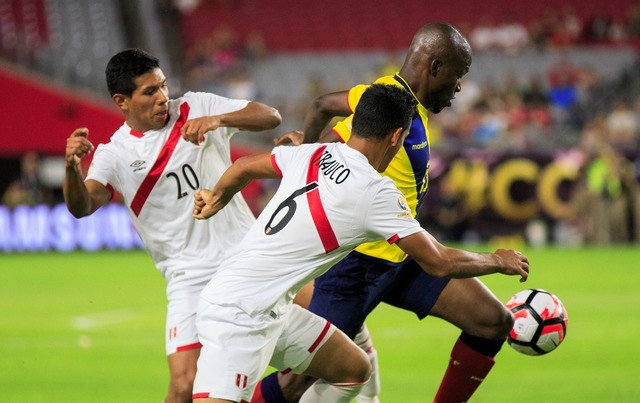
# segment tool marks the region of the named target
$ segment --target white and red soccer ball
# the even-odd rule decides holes
[[[560,345],[566,336],[568,321],[566,309],[558,297],[551,293],[540,289],[530,289],[519,292],[509,299],[505,306],[514,313],[514,325],[508,336],[507,341],[512,348],[521,353],[534,356],[546,354],[552,351]]]

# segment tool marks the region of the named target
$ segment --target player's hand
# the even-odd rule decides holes
[[[520,282],[526,282],[529,274],[529,262],[527,257],[519,251],[499,249],[494,253],[500,258],[502,265],[502,269],[500,272],[507,275],[521,275]]]
[[[198,145],[204,141],[204,136],[206,132],[214,130],[221,126],[221,121],[219,116],[206,116],[187,120],[181,129],[181,135],[183,139],[192,143]]]
[[[295,131],[288,132],[277,138],[273,139],[274,145],[278,146],[279,145],[285,145],[289,144],[297,146],[302,144],[304,142],[305,134],[301,131],[293,130]]]
[[[220,207],[215,207],[216,205],[213,194],[211,190],[198,190],[194,195],[194,204],[193,217],[197,219],[206,219],[212,216],[217,213],[220,209]]]
[[[94,150],[94,146],[88,139],[89,132],[87,128],[77,128],[70,136],[67,140],[65,156],[65,162],[67,167],[74,167],[80,164],[81,158],[88,154]]]

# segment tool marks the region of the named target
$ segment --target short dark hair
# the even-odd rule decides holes
[[[109,92],[111,96],[118,93],[128,96],[131,96],[136,88],[134,81],[136,78],[156,68],[159,68],[159,60],[154,56],[140,49],[134,48],[121,51],[112,57],[109,61],[105,70],[107,85]]]
[[[403,88],[395,85],[377,84],[373,84],[364,92],[356,107],[353,118],[352,125],[352,135],[376,139],[383,139],[391,132],[399,128],[407,129],[410,125],[417,112],[416,106],[417,102],[413,95]]]

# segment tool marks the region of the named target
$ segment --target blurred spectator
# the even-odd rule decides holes
[[[225,77],[224,83],[226,88],[224,92],[224,95],[230,98],[239,99],[257,99],[258,97],[257,88],[255,84],[251,79],[243,66],[238,66],[229,71]]]
[[[610,144],[617,150],[622,151],[635,150],[638,142],[638,118],[630,109],[626,102],[620,100],[616,102],[612,110],[606,117],[606,124],[608,131]]]
[[[599,146],[597,153],[586,166],[584,192],[579,208],[586,244],[607,245],[613,242],[625,242],[629,240],[628,227],[628,205],[622,189],[622,181],[625,159],[611,147],[607,145]]]
[[[608,140],[607,126],[604,115],[596,115],[593,119],[586,123],[582,131],[580,141],[580,147],[586,155],[593,156],[597,154],[599,149],[607,146]]]
[[[626,13],[626,19],[625,30],[629,38],[636,39],[640,38],[640,3],[630,5]]]
[[[523,101],[527,107],[537,106],[541,105],[546,106],[549,101],[548,95],[541,78],[539,75],[534,75],[529,78],[527,85],[523,86],[521,94],[522,94]]]
[[[516,21],[509,19],[507,19],[504,23],[498,26],[495,35],[498,49],[508,54],[517,54],[529,45],[529,33],[524,25]]]
[[[483,16],[477,25],[473,27],[470,33],[469,38],[473,51],[484,51],[491,50],[497,47],[497,42],[496,28],[492,20],[487,16]]]
[[[243,60],[249,63],[256,62],[264,59],[268,55],[268,51],[265,40],[262,34],[258,31],[252,31],[247,37],[244,43],[241,53]]]
[[[20,177],[10,183],[2,197],[2,203],[10,208],[14,208],[18,205],[34,205],[51,202],[51,196],[47,190],[43,187],[39,178],[39,157],[37,153],[33,152],[28,152],[21,158],[20,171]]]
[[[564,114],[568,113],[571,108],[578,99],[578,94],[577,85],[579,74],[579,69],[569,58],[566,54],[562,54],[556,63],[555,63],[548,69],[547,76],[549,89],[548,93],[551,106],[555,107],[561,114],[560,118],[564,118]]]
[[[610,39],[610,32],[612,24],[612,17],[607,11],[597,11],[594,15],[587,19],[586,23],[584,25],[582,37],[583,41],[590,43],[599,43],[608,42]]]

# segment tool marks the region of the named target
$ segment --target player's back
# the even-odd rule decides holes
[[[407,216],[411,218],[410,210],[399,199],[405,200],[390,180],[381,176],[369,163],[364,155],[344,144],[312,144],[295,147],[277,147],[272,154],[273,165],[282,177],[280,187],[240,245],[235,256],[225,261],[220,272],[213,279],[203,294],[210,302],[240,304],[245,311],[253,312],[271,310],[276,304],[285,305],[296,291],[310,280],[322,274],[360,243],[378,239],[387,239],[405,228]],[[381,212],[388,213],[391,219],[380,219]]]

